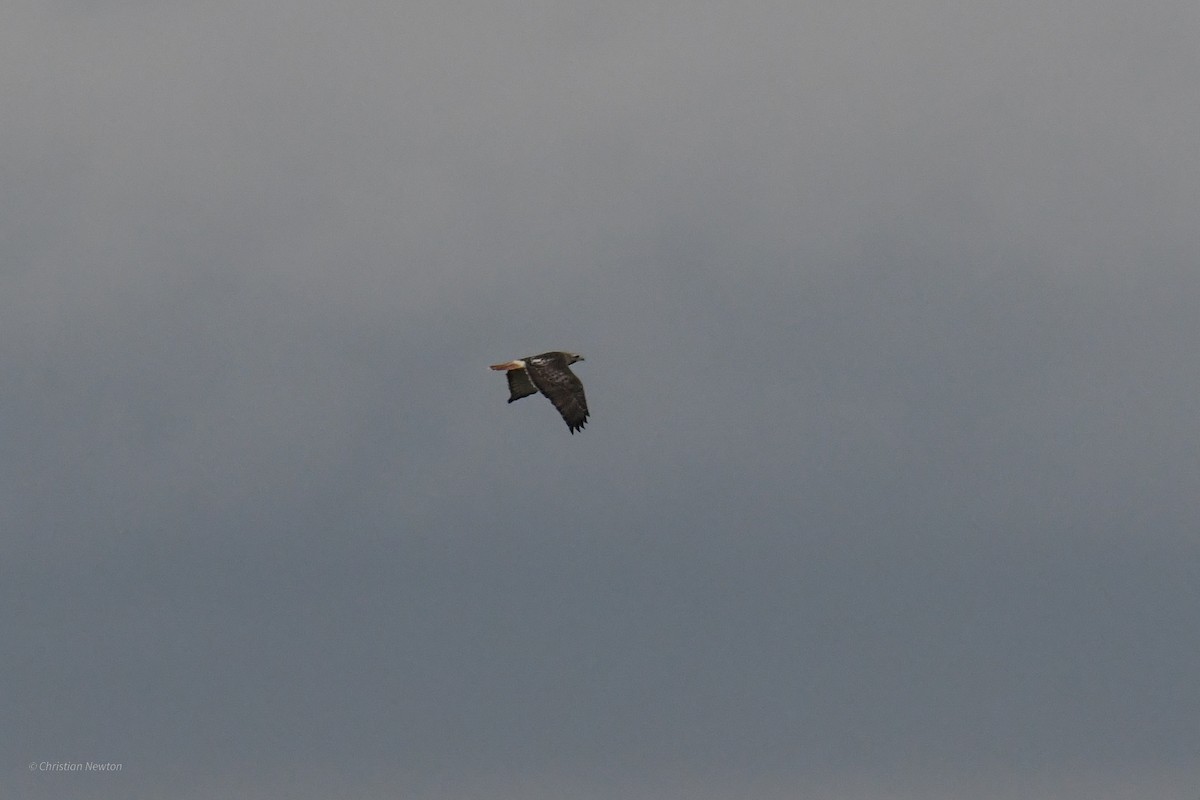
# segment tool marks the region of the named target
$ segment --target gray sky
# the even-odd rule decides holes
[[[17,2],[0,24],[0,364],[0,520],[3,674],[0,786],[23,798],[729,798],[1195,798],[1200,781],[1200,234],[1200,8],[1193,2],[524,2]],[[549,349],[580,351],[593,421],[573,437],[543,397],[507,406],[504,382],[486,364]],[[120,773],[49,774],[30,762],[119,762]]]

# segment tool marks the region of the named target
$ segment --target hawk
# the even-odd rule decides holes
[[[568,366],[584,359],[581,355],[572,353],[552,351],[541,354],[489,366],[493,370],[506,372],[510,393],[509,403],[539,392],[549,398],[563,418],[572,434],[584,427],[589,415],[582,383]]]

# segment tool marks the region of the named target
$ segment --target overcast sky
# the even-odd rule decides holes
[[[633,798],[1197,800],[1200,764],[1200,7],[1192,0],[603,2],[15,1],[0,23],[0,639],[0,784],[6,797],[490,800]],[[553,349],[578,351],[593,420],[574,437],[543,397],[506,405],[506,384],[487,364]],[[50,773],[42,763],[119,763],[120,772]]]

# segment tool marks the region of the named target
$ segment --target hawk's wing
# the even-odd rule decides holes
[[[583,428],[589,415],[582,383],[570,369],[564,356],[559,353],[531,357],[525,359],[527,376],[541,393],[548,397],[561,415],[572,433]],[[510,389],[513,380],[510,376]],[[507,373],[511,376],[515,370]]]
[[[509,403],[538,392],[538,388],[532,383],[526,369],[513,369],[506,372],[510,394]]]

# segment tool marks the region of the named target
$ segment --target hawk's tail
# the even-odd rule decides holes
[[[519,360],[510,361],[499,364],[490,365],[490,369],[500,371],[506,371],[523,368],[525,366],[523,362]]]

